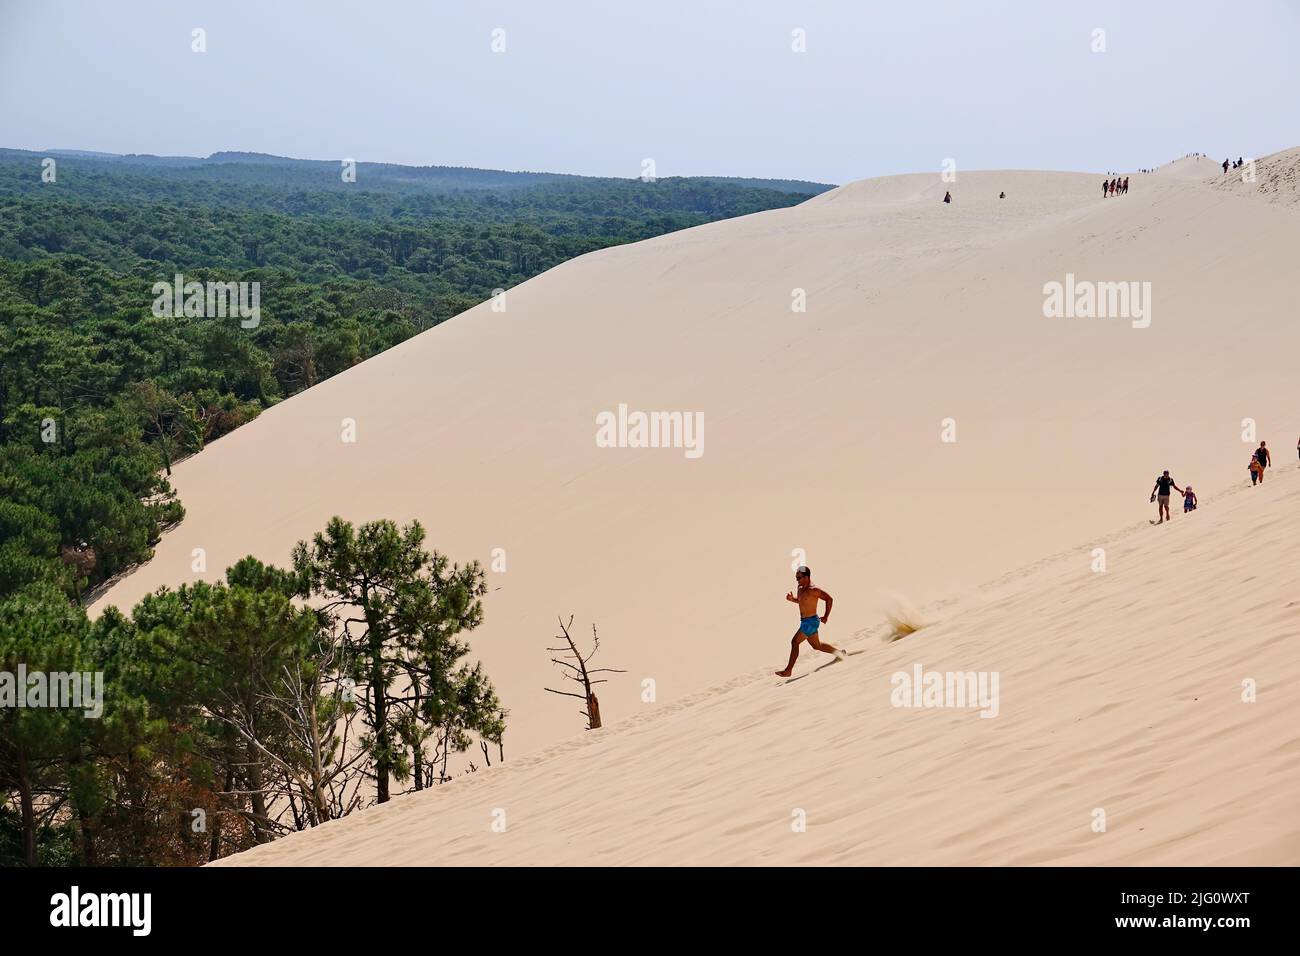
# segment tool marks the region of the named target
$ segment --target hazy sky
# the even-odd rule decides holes
[[[937,170],[948,156],[961,168],[1119,169],[1155,165],[1193,150],[1235,158],[1300,145],[1300,1],[1075,0],[783,0],[348,0],[0,0],[0,146],[198,155],[231,148],[299,157],[554,171],[635,177],[649,156],[659,176],[706,174],[789,177],[834,182],[896,172]],[[191,51],[194,28],[206,30],[207,53]],[[493,53],[493,30],[504,30],[505,52]],[[793,52],[795,29],[804,30],[807,52]],[[1096,28],[1105,30],[1105,52],[1092,52]]]

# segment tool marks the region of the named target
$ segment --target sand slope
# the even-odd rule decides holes
[[[209,578],[246,553],[277,563],[336,512],[352,520],[421,518],[435,546],[459,561],[505,551],[507,571],[490,574],[485,624],[471,639],[513,713],[505,745],[512,758],[571,735],[582,726],[572,702],[541,691],[553,677],[546,650],[557,614],[575,613],[580,631],[600,625],[606,664],[629,669],[601,692],[607,723],[641,713],[641,681],[654,679],[661,708],[716,683],[781,663],[796,620],[784,597],[796,548],[840,602],[826,634],[833,641],[879,620],[870,595],[882,586],[921,604],[963,593],[991,575],[1146,516],[1149,485],[1162,467],[1201,488],[1222,486],[1246,474],[1242,419],[1250,416],[1283,459],[1297,431],[1296,207],[1254,201],[1213,188],[1211,160],[1133,177],[1129,196],[1102,200],[1100,174],[962,171],[953,185],[930,173],[855,182],[795,207],[709,225],[575,259],[508,292],[504,314],[483,305],[280,405],[174,470],[188,515],[147,564],[100,600],[128,607],[153,587],[192,580],[192,549],[205,548]],[[1151,282],[1152,325],[1136,330],[1127,319],[1045,319],[1043,286],[1070,273],[1084,280]],[[596,415],[619,406],[704,414],[704,455],[692,461],[679,449],[596,448]],[[358,442],[341,442],[342,419],[356,420]],[[957,442],[940,441],[943,419],[955,419]],[[789,705],[761,718],[764,730],[796,709]],[[789,775],[776,764],[763,771],[777,789]],[[791,312],[796,289],[806,293],[807,312]],[[1081,645],[1073,667],[1094,674]],[[931,759],[917,773],[941,773]]]
[[[222,861],[226,865],[579,864],[1296,864],[1300,859],[1300,656],[1300,603],[1292,564],[1300,528],[1300,472],[1289,458],[1263,486],[1203,497],[1202,509],[1163,527],[1134,526],[1102,538],[1107,570],[1094,573],[1092,542],[1005,577],[942,611],[939,621],[891,645],[861,634],[848,661],[816,670],[806,661],[790,684],[757,667],[694,696],[643,708],[639,716],[455,782]],[[896,708],[891,703],[891,674],[921,663],[925,669],[999,672],[999,714],[983,719],[973,710]],[[1243,702],[1245,680],[1257,686],[1257,702]],[[797,810],[806,813],[806,833],[791,830]],[[1092,830],[1096,809],[1105,811],[1105,833]]]

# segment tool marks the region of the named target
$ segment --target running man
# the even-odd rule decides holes
[[[791,641],[791,651],[787,666],[784,670],[775,672],[777,676],[790,677],[799,653],[799,645],[805,638],[814,649],[835,655],[837,659],[843,659],[845,652],[819,640],[819,625],[828,621],[833,603],[832,595],[812,585],[809,567],[800,565],[795,572],[798,589],[797,594],[787,592],[786,600],[798,604],[801,618],[799,627]],[[819,600],[825,600],[825,614],[818,618],[817,609]]]
[[[1261,441],[1259,448],[1254,453],[1254,457],[1260,463],[1259,480],[1261,483],[1264,479],[1264,472],[1267,467],[1271,466],[1271,455],[1264,441]]]
[[[1158,502],[1158,509],[1159,521],[1151,523],[1158,524],[1171,519],[1169,509],[1170,487],[1182,494],[1184,489],[1179,488],[1171,477],[1168,470],[1165,470],[1161,476],[1157,478],[1152,490],[1152,498]]]

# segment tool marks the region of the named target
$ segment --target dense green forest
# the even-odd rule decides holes
[[[359,164],[357,183],[343,183],[336,163],[223,153],[210,159],[54,156],[53,182],[44,180],[44,154],[0,149],[0,481],[6,493],[0,520],[0,595],[30,580],[54,579],[76,594],[147,558],[159,534],[184,513],[166,485],[166,467],[282,400],[571,257],[701,223],[799,202],[813,186],[791,183],[802,192],[780,192],[742,180],[614,180],[540,174]],[[226,319],[156,317],[153,285],[179,273],[188,280],[259,283],[262,317],[254,329]]]
[[[504,714],[485,675],[458,663],[469,649],[456,638],[480,620],[481,572],[425,551],[419,527],[334,525],[300,548],[291,571],[241,561],[220,585],[186,585],[149,598],[127,615],[112,611],[91,623],[81,602],[114,576],[149,558],[158,539],[185,514],[167,480],[173,463],[257,416],[263,410],[575,255],[715,220],[793,204],[826,187],[805,183],[719,179],[620,180],[466,169],[358,164],[355,183],[342,180],[339,163],[228,153],[208,158],[120,157],[0,150],[0,675],[26,670],[102,671],[110,684],[103,716],[85,720],[77,711],[0,709],[0,863],[195,863],[343,813],[388,793],[388,780],[419,788],[445,778],[447,754],[501,743]],[[259,320],[154,313],[155,285],[180,273],[188,282],[255,283],[260,291]],[[379,606],[364,640],[341,633],[330,607],[368,599],[349,590],[357,568],[410,597],[401,622]],[[320,730],[350,725],[359,723],[352,745]],[[391,695],[388,683],[400,674],[414,694]],[[195,810],[211,816],[212,826],[194,829]],[[264,703],[296,700],[298,711]],[[324,609],[303,609],[308,596]]]

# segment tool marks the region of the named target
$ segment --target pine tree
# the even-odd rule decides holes
[[[300,542],[294,553],[294,568],[306,585],[303,594],[318,597],[340,631],[359,691],[368,734],[362,741],[373,762],[377,802],[390,799],[390,777],[402,783],[425,761],[425,743],[432,728],[446,749],[465,750],[471,733],[499,741],[502,728],[501,707],[483,670],[459,663],[470,648],[456,636],[477,626],[482,620],[483,571],[476,561],[462,567],[423,547],[425,531],[417,521],[401,529],[389,519],[367,523],[358,528],[336,516],[310,543]]]

